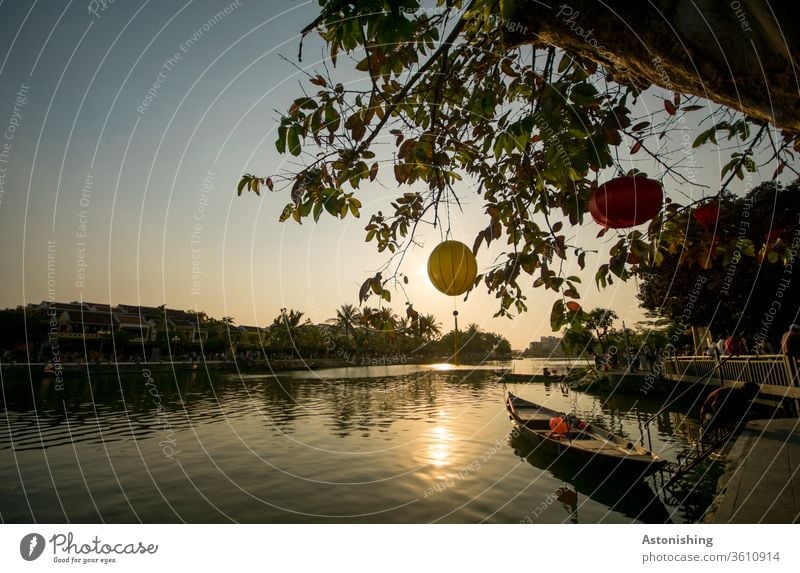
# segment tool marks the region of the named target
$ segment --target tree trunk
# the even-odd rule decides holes
[[[506,41],[511,45],[532,44],[557,46],[572,53],[592,59],[607,68],[615,81],[644,88],[652,84],[677,92],[696,95],[738,110],[793,133],[800,133],[800,84],[798,80],[797,58],[800,53],[800,3],[793,0],[693,0],[647,0],[571,0],[568,4],[561,0],[502,0],[502,25]]]

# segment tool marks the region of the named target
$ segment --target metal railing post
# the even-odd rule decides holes
[[[786,386],[800,386],[800,380],[798,380],[798,370],[796,358],[785,355],[783,355],[783,359],[785,364],[785,371],[788,377]]]

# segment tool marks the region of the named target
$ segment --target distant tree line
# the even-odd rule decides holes
[[[73,350],[77,361],[87,347],[95,354],[99,351],[107,358],[112,352],[126,359],[132,355],[148,357],[156,347],[163,356],[191,354],[228,358],[233,354],[248,353],[252,357],[285,358],[334,358],[357,364],[399,362],[417,360],[450,359],[455,352],[455,331],[444,332],[441,323],[433,314],[422,314],[407,304],[405,315],[399,315],[390,308],[357,307],[347,303],[335,310],[335,315],[322,323],[315,324],[299,309],[282,309],[269,325],[262,327],[237,326],[233,317],[213,318],[202,312],[190,312],[204,333],[203,339],[194,341],[171,335],[163,325],[157,325],[151,340],[135,342],[130,332],[115,330],[106,336],[64,341],[61,345],[65,352]],[[3,360],[27,361],[47,358],[44,350],[54,336],[46,312],[19,308],[0,310],[0,348]],[[459,359],[472,362],[495,358],[509,358],[512,352],[510,343],[502,335],[483,331],[474,322],[458,333]]]

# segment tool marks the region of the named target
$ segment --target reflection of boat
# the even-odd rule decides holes
[[[591,465],[595,469],[602,469],[628,479],[640,479],[666,465],[666,460],[646,449],[601,428],[584,423],[568,424],[560,413],[520,398],[510,393],[505,404],[519,434],[533,443],[538,443],[568,459]]]
[[[565,498],[571,494],[570,488],[560,488],[558,500],[570,509],[572,521],[577,521],[577,515],[583,502],[578,498],[578,494],[627,517],[645,523],[668,523],[672,521],[668,510],[646,482],[639,480],[633,482],[616,479],[603,475],[599,480],[596,474],[586,471],[583,465],[560,457],[551,450],[536,446],[519,436],[515,436],[510,442],[515,454],[537,468],[548,471],[555,478],[571,486],[576,493],[574,501]]]
[[[542,374],[525,374],[515,373],[505,370],[497,370],[493,372],[505,382],[517,382],[534,383],[543,382],[560,383],[564,378],[565,376],[552,374],[548,375]]]

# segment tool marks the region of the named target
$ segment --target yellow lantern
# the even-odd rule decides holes
[[[458,241],[448,240],[438,245],[432,252],[428,261],[428,275],[433,285],[441,292],[450,296],[457,296],[467,291],[472,285],[477,273],[477,263],[472,251],[464,244]]]

